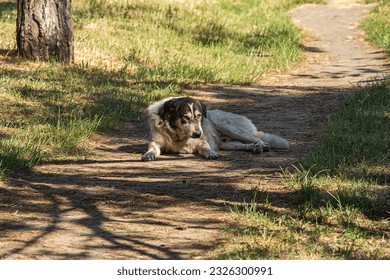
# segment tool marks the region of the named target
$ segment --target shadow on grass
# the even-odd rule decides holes
[[[0,17],[4,16],[3,15],[3,13],[16,10],[16,5],[15,1],[3,1],[1,2],[0,3]]]

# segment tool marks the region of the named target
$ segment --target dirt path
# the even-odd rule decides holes
[[[229,206],[248,200],[253,187],[269,191],[269,199],[275,207],[287,208],[296,200],[296,194],[282,185],[280,177],[280,166],[286,166],[296,161],[317,143],[317,136],[328,115],[335,111],[340,101],[351,85],[361,80],[367,80],[387,70],[382,66],[384,54],[364,44],[358,31],[354,28],[363,15],[369,10],[370,6],[334,3],[338,0],[326,6],[306,5],[292,12],[292,16],[298,25],[311,32],[311,36],[305,45],[308,64],[286,75],[278,74],[266,79],[260,87],[210,86],[194,90],[192,94],[200,98],[211,108],[220,108],[247,115],[263,130],[283,135],[291,141],[293,150],[285,152],[270,152],[259,156],[237,152],[221,152],[221,158],[216,161],[206,161],[193,155],[165,156],[155,162],[139,162],[140,157],[146,148],[148,137],[145,117],[97,140],[96,152],[99,156],[89,160],[77,161],[49,162],[17,178],[9,179],[0,193],[0,258],[5,259],[186,259],[207,257],[207,251],[216,244]]]

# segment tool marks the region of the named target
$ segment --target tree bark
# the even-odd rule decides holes
[[[71,0],[17,0],[18,7],[17,20],[17,45],[19,55],[27,59],[36,60],[47,60],[54,59],[66,64],[74,62],[73,31],[73,26],[71,18]]]

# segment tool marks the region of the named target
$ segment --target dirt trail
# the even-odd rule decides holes
[[[280,74],[267,78],[262,86],[256,87],[220,86],[209,86],[195,90],[191,93],[203,100],[211,108],[219,108],[247,115],[261,130],[281,134],[291,141],[293,150],[284,152],[271,152],[260,155],[254,155],[238,152],[221,152],[221,158],[216,161],[206,161],[193,155],[165,156],[155,162],[139,162],[140,156],[145,151],[148,140],[148,131],[145,117],[97,140],[96,150],[97,156],[89,160],[49,162],[32,170],[29,174],[8,180],[0,193],[0,259],[178,259],[203,258],[217,242],[229,206],[248,200],[252,188],[256,187],[269,193],[269,199],[274,207],[287,208],[296,200],[297,194],[283,186],[280,177],[280,166],[286,166],[296,161],[317,143],[317,136],[328,115],[332,113],[352,84],[369,79],[388,70],[384,65],[384,53],[367,46],[361,39],[361,35],[354,27],[371,6],[334,3],[339,1],[330,1],[328,6],[306,5],[294,10],[291,14],[297,24],[311,33],[310,39],[305,43],[307,64],[288,74]]]

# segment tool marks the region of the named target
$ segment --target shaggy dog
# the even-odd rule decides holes
[[[156,159],[161,153],[161,151],[171,153],[196,153],[201,155],[207,159],[216,159],[218,156],[218,150],[245,151],[249,151],[255,153],[261,153],[270,149],[288,149],[290,145],[287,140],[279,136],[258,131],[254,124],[247,118],[243,116],[219,110],[207,110],[204,104],[197,100],[187,97],[171,97],[159,101],[149,106],[148,111],[151,140],[148,151],[142,157],[142,161],[151,161]]]

